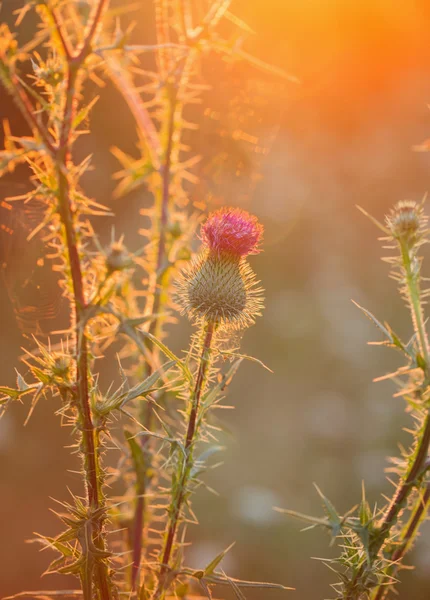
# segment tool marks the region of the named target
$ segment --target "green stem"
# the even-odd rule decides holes
[[[416,443],[415,456],[404,478],[399,484],[379,527],[381,539],[376,546],[376,553],[380,549],[396,520],[399,513],[403,507],[417,480],[422,473],[423,467],[427,457],[430,443],[430,413],[428,410]],[[404,242],[400,242],[401,253],[406,279],[406,285],[414,328],[417,333],[420,350],[425,362],[424,372],[425,380],[422,387],[426,387],[426,383],[429,364],[429,346],[422,308],[419,281],[419,269],[414,269],[414,262],[418,260],[413,250]]]
[[[391,563],[385,574],[386,579],[394,577],[400,566],[401,561],[410,548],[417,534],[419,527],[426,517],[430,504],[430,484],[428,484],[422,497],[420,494],[417,499],[415,508],[412,512],[408,523],[403,533],[400,543],[392,554],[390,558]],[[386,596],[390,588],[390,585],[379,585],[376,589],[374,594],[371,600],[383,600]]]
[[[151,600],[163,600],[168,586],[168,575],[170,568],[170,562],[185,497],[190,480],[193,463],[193,446],[196,438],[197,428],[197,421],[201,396],[205,385],[211,362],[211,348],[216,326],[214,322],[207,322],[205,329],[201,355],[194,390],[191,397],[187,430],[184,442],[186,457],[180,466],[181,470],[169,510],[169,516],[163,549],[161,555],[161,564],[157,587]]]
[[[369,553],[373,560],[377,558],[398,518],[400,512],[405,508],[408,498],[418,483],[423,471],[427,457],[430,443],[430,412],[428,409],[417,437],[413,459],[403,477],[398,484],[386,511],[379,524],[372,543],[370,544]],[[421,301],[419,265],[414,248],[406,241],[398,240],[399,244],[405,279],[405,290],[409,303],[414,330],[416,332],[420,351],[425,363],[424,368],[424,381],[422,385],[422,391],[426,390],[428,383],[428,373],[430,358],[429,344],[425,324]],[[357,584],[360,580],[365,585],[369,571],[363,564],[349,584],[351,592],[348,596],[348,600],[356,600],[359,593]]]
[[[418,339],[421,352],[426,364],[426,376],[430,360],[430,354],[428,337],[425,327],[425,322],[422,308],[420,288],[420,278],[418,260],[415,253],[406,242],[399,241],[402,260],[406,278],[406,288],[409,300],[413,324],[414,328],[418,335]]]

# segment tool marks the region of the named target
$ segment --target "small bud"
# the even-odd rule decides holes
[[[257,248],[261,238],[263,229],[255,217],[238,209],[223,209],[210,215],[202,228],[202,238],[205,248],[182,273],[177,283],[177,299],[184,313],[194,322],[202,320],[211,321],[229,327],[240,329],[251,325],[263,306],[262,289],[258,287],[255,275],[246,260],[246,255],[260,252]]]
[[[178,250],[176,255],[176,259],[182,261],[189,261],[191,258],[191,253],[189,248],[185,246],[183,246]]]
[[[128,251],[122,243],[118,242],[115,242],[111,244],[106,253],[106,265],[109,272],[120,271],[129,268],[133,265],[133,261]]]
[[[71,356],[63,352],[51,352],[44,363],[44,367],[43,371],[39,370],[34,372],[36,376],[45,383],[48,383],[57,387],[61,390],[71,389],[72,383],[76,377],[75,362]]]
[[[178,220],[176,220],[169,224],[168,230],[172,238],[176,239],[180,238],[183,233],[183,228],[182,223]]]
[[[414,243],[425,228],[427,219],[424,214],[422,205],[417,204],[416,202],[407,200],[398,202],[394,207],[391,212],[386,218],[386,224],[394,238],[410,243]]]
[[[61,379],[68,382],[71,378],[72,373],[74,364],[73,359],[69,356],[65,354],[58,354],[54,353],[53,357],[52,371],[52,375],[56,378]]]

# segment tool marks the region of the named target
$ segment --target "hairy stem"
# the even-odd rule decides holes
[[[416,501],[415,509],[411,513],[410,519],[406,526],[401,538],[400,542],[390,557],[391,563],[386,572],[386,579],[394,577],[400,565],[401,561],[412,545],[416,537],[419,527],[425,518],[430,504],[430,484],[427,485],[423,495],[420,494]],[[390,588],[390,585],[379,585],[372,596],[372,600],[383,600],[386,596]]]
[[[407,500],[416,486],[420,485],[419,480],[423,473],[430,443],[430,411],[427,410],[421,426],[416,435],[414,454],[406,472],[399,482],[386,511],[378,525],[378,529],[370,546],[369,551],[371,558],[375,560],[385,543],[402,510],[406,507]],[[421,300],[420,283],[419,260],[416,255],[416,249],[406,241],[399,240],[400,251],[404,278],[404,292],[407,297],[414,329],[416,334],[420,352],[424,362],[424,381],[422,385],[423,392],[427,387],[430,356],[429,346]],[[350,584],[351,592],[348,596],[348,600],[356,600],[358,591],[357,584],[361,579],[363,584],[367,581],[367,572],[363,566],[356,574]]]
[[[427,457],[430,441],[430,413],[428,410],[416,441],[415,455],[403,479],[399,484],[379,527],[381,540],[378,544],[377,549],[381,547],[397,517],[420,475]],[[408,296],[412,319],[421,354],[425,361],[424,374],[425,380],[422,387],[426,386],[430,358],[429,345],[422,307],[420,289],[420,277],[417,259],[414,250],[409,248],[408,243],[400,242],[401,255],[405,277],[405,290]]]
[[[201,395],[204,388],[211,361],[211,349],[216,323],[208,322],[205,328],[204,337],[198,371],[193,392],[190,401],[190,409],[184,445],[186,457],[181,464],[181,470],[169,511],[169,518],[161,557],[161,564],[157,587],[153,596],[153,600],[162,600],[168,586],[167,576],[170,568],[169,566],[181,513],[191,474],[193,462],[193,445],[197,431],[197,420]]]

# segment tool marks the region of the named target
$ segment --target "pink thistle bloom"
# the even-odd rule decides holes
[[[256,217],[243,210],[236,208],[223,208],[209,215],[201,230],[201,238],[203,243],[213,252],[226,254],[239,258],[252,254],[256,254],[261,251],[258,246],[262,238],[263,231],[263,227],[258,221]]]

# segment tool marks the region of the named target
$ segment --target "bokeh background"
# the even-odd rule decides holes
[[[377,229],[355,209],[358,203],[380,219],[398,199],[421,199],[430,187],[430,155],[413,149],[430,135],[430,47],[428,43],[430,4],[425,0],[235,0],[231,9],[258,33],[246,41],[246,50],[298,77],[300,84],[287,83],[248,67],[207,59],[203,75],[213,87],[205,99],[213,114],[242,116],[242,129],[259,138],[258,150],[245,142],[219,142],[218,128],[226,126],[196,111],[200,129],[195,141],[201,153],[224,155],[218,179],[206,181],[212,192],[212,202],[243,206],[260,217],[266,228],[265,251],[252,262],[266,289],[266,311],[242,341],[243,352],[259,357],[274,370],[273,376],[253,363],[245,364],[231,388],[229,399],[236,409],[224,413],[226,428],[224,465],[208,474],[207,483],[219,492],[218,498],[202,491],[194,499],[201,526],[190,531],[195,542],[188,552],[188,562],[198,567],[236,539],[237,543],[224,562],[232,576],[282,582],[297,589],[289,597],[299,600],[330,598],[333,575],[317,558],[335,555],[324,531],[300,532],[301,524],[271,510],[274,505],[319,515],[323,513],[312,482],[316,482],[342,513],[359,501],[363,479],[372,504],[391,489],[384,473],[388,456],[398,454],[398,442],[409,442],[402,428],[411,425],[401,400],[393,397],[390,383],[372,383],[372,379],[398,367],[398,357],[391,351],[365,344],[379,335],[351,302],[353,298],[408,337],[412,326],[381,256]],[[15,405],[0,423],[0,596],[23,590],[74,586],[64,578],[39,579],[50,558],[33,544],[24,543],[36,531],[54,535],[59,530],[53,498],[67,499],[67,489],[80,490],[75,459],[68,453],[69,431],[60,427],[51,401],[41,401],[27,427],[23,426],[28,407]],[[94,153],[95,170],[84,179],[87,192],[116,211],[116,232],[124,231],[130,247],[138,247],[139,210],[151,201],[143,189],[119,201],[112,200],[112,174],[119,168],[109,149],[114,145],[133,153],[136,140],[133,121],[117,92],[108,84],[103,90],[86,90],[89,97],[102,93],[92,116],[92,134],[79,143],[78,154]],[[0,291],[0,371],[2,384],[12,385],[24,339],[14,309],[39,287],[54,298],[58,288],[47,272],[36,269],[38,246],[25,242],[27,222],[18,211],[14,217],[3,211],[1,217],[15,235],[1,234],[3,275]],[[403,572],[399,599],[425,600],[430,594],[430,529],[426,525],[409,561],[417,569]],[[152,5],[148,0],[134,16],[141,44],[154,39]],[[25,192],[28,173],[22,168],[2,180],[0,192],[3,197]],[[0,91],[0,116],[9,118],[15,135],[28,133],[6,93]],[[17,0],[3,0],[0,18],[12,23],[11,11],[22,3]],[[187,327],[178,327],[171,342],[179,349],[186,346]],[[252,591],[248,598],[278,600],[284,594]],[[109,235],[111,222],[101,220],[95,223],[103,240]],[[28,17],[20,27],[21,36],[31,35],[33,23]]]

